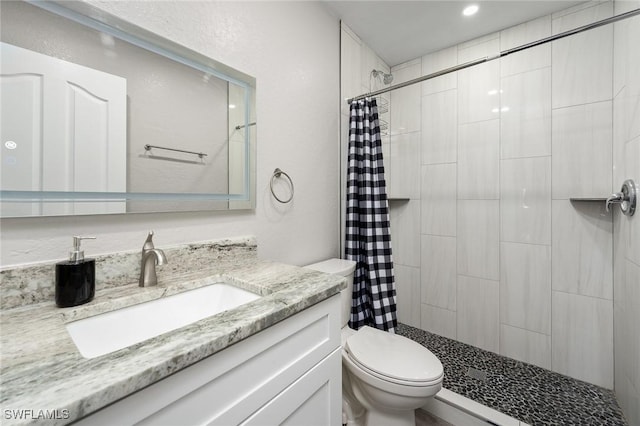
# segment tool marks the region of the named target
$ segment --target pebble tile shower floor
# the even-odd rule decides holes
[[[445,373],[443,387],[451,391],[473,400],[533,426],[544,425],[566,426],[570,425],[591,426],[628,425],[619,407],[612,391],[558,374],[542,368],[508,358],[450,339],[399,323],[397,333],[407,337],[425,346],[441,360]]]

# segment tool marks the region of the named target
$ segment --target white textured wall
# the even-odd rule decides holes
[[[337,101],[339,94],[339,24],[320,4],[309,2],[121,2],[98,1],[91,3],[111,13],[256,77],[258,130],[257,155],[257,204],[254,211],[146,214],[74,217],[5,219],[0,222],[1,231],[0,265],[5,266],[66,258],[72,235],[96,235],[99,240],[86,243],[86,255],[141,248],[148,229],[154,229],[156,246],[251,234],[258,236],[259,257],[300,265],[339,254],[339,117]],[[291,204],[281,206],[269,194],[269,179],[276,166],[289,173],[295,182],[296,196]]]

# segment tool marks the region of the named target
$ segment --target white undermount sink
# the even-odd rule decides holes
[[[179,328],[224,311],[258,299],[260,295],[223,283],[216,283],[202,287],[94,316],[66,324],[66,328],[83,357],[94,358],[121,349]]]

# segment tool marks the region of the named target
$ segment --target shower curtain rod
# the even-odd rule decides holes
[[[502,51],[494,55],[471,61],[420,77],[379,90],[354,97],[347,100],[349,104],[355,101],[371,97],[418,83],[473,66],[494,60],[529,48],[534,47],[588,30],[629,18],[640,14],[640,8],[592,23],[532,42]]]

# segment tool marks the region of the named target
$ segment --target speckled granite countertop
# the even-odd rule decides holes
[[[161,282],[157,287],[141,288],[134,282],[98,289],[93,302],[73,308],[58,309],[52,300],[13,308],[0,310],[1,362],[0,397],[2,424],[65,424],[78,419],[223,349],[339,292],[346,285],[343,278],[288,265],[258,260],[254,251],[234,257],[232,247],[215,266],[199,264],[196,272],[174,271],[169,282]],[[227,282],[262,295],[260,299],[126,348],[92,359],[86,359],[81,356],[66,330],[65,324],[71,321],[221,281]],[[8,277],[19,276],[12,270],[13,274],[4,274],[1,286],[8,286]],[[163,273],[160,266],[158,272],[159,279]]]

